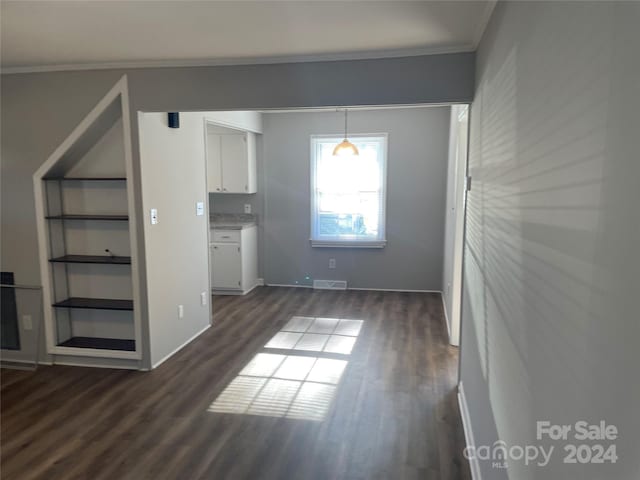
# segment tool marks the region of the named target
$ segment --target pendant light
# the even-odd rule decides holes
[[[356,146],[352,143],[348,141],[347,136],[347,108],[344,112],[345,114],[345,129],[344,140],[339,144],[335,148],[333,152],[334,156],[359,155],[359,152]]]

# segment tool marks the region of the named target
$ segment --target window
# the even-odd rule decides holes
[[[359,247],[382,248],[386,244],[385,229],[385,200],[386,176],[387,134],[376,134],[374,135],[350,135],[349,139],[359,150],[359,156],[334,156],[333,151],[336,145],[343,141],[343,137],[327,136],[311,136],[311,244],[316,247]]]

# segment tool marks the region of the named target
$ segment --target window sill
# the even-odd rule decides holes
[[[318,240],[310,239],[311,246],[315,248],[369,248],[378,249],[385,248],[386,244],[386,240],[378,241],[348,241],[350,240],[343,241],[335,240],[337,241]]]

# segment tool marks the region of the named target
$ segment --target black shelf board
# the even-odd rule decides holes
[[[44,177],[43,180],[70,181],[125,181],[128,179],[125,177],[59,177],[54,176],[50,177]]]
[[[50,259],[49,261],[55,263],[68,263],[91,264],[111,264],[124,265],[131,264],[131,256],[117,256],[95,255],[65,255],[60,257]]]
[[[112,350],[129,351],[135,351],[135,340],[92,337],[73,337],[58,344],[58,346],[65,347]]]
[[[129,218],[128,215],[110,215],[88,214],[64,214],[60,215],[51,215],[44,217],[47,219],[74,220],[93,220],[116,221],[128,221]]]
[[[76,297],[72,297],[53,304],[54,307],[66,308],[89,309],[114,310],[133,310],[133,301],[131,300],[94,298]]]

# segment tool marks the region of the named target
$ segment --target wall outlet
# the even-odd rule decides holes
[[[251,204],[244,204],[244,213],[247,214],[251,214],[251,210],[252,210]]]
[[[32,318],[31,315],[22,315],[22,325],[24,330],[32,330],[33,328]]]
[[[201,299],[201,304],[202,306],[206,306],[207,304],[207,293],[208,292],[204,291],[200,293]]]
[[[150,220],[152,225],[154,225],[158,223],[158,210],[154,208],[150,209]]]
[[[178,318],[180,319],[184,318],[184,306],[182,305],[178,305]]]
[[[335,269],[336,267],[336,259],[334,258],[330,258],[329,261],[329,269]]]

